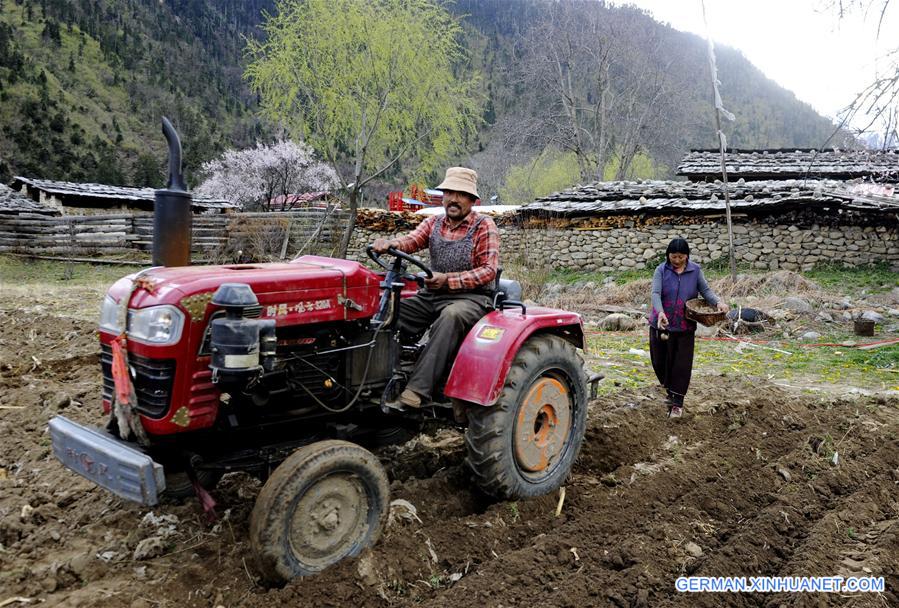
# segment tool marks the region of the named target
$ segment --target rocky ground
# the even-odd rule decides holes
[[[258,584],[247,542],[248,519],[260,483],[240,474],[227,475],[215,492],[222,518],[210,525],[193,501],[147,509],[125,503],[64,469],[51,455],[46,424],[58,412],[84,423],[101,424],[95,318],[102,291],[101,285],[36,288],[5,283],[0,290],[0,590],[0,605],[173,607],[178,606],[493,606],[899,606],[899,389],[885,384],[864,386],[867,376],[856,374],[844,390],[813,392],[781,386],[777,374],[736,373],[708,359],[714,342],[699,342],[697,368],[683,420],[665,419],[659,390],[649,382],[608,384],[591,406],[586,441],[561,503],[559,494],[528,501],[492,503],[475,490],[461,464],[465,452],[458,429],[434,428],[407,443],[378,453],[390,473],[392,497],[414,506],[395,505],[387,531],[374,549],[318,576],[269,591]],[[675,578],[688,575],[884,575],[887,589],[883,595],[682,595],[674,590]],[[790,311],[764,336],[782,346],[812,330],[829,337],[845,311],[853,316],[871,310],[885,317],[874,340],[889,338],[890,310],[899,307],[889,290],[842,306],[841,295],[797,288],[791,294],[809,304],[811,312],[792,311],[783,301],[758,299],[768,310]],[[590,299],[583,289],[561,289],[556,296],[582,300],[586,312],[598,322],[610,313],[587,305],[639,309],[641,286],[594,288]],[[596,342],[588,364],[631,366],[632,360],[610,354],[607,343]],[[887,363],[877,377],[895,375]],[[839,320],[816,319],[821,311]],[[628,334],[642,340],[642,327]]]

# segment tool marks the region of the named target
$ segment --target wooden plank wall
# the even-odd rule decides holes
[[[145,258],[153,248],[153,216],[148,214],[75,215],[54,217],[37,214],[22,213],[13,215],[0,214],[0,251],[40,255],[96,256],[133,254],[134,258]],[[288,228],[290,232],[285,255],[295,255],[298,249],[309,241],[309,249],[316,251],[331,245],[340,238],[348,214],[339,212],[329,213],[315,208],[276,213],[237,213],[217,215],[195,215],[192,219],[192,252],[206,258],[213,258],[229,250],[246,250],[246,243],[251,240],[256,246],[267,245],[263,255],[280,258]]]

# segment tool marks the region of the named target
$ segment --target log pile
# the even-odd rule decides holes
[[[192,251],[198,253],[214,250],[223,245],[227,238],[228,216],[192,216]],[[134,215],[133,222],[135,239],[133,244],[136,249],[143,251],[152,251],[154,220],[152,215]]]
[[[357,213],[356,226],[362,229],[384,234],[390,234],[416,228],[427,216],[405,211],[392,211],[370,208],[360,208]]]
[[[17,215],[0,217],[0,251],[9,251],[48,254],[91,255],[98,253],[113,254],[127,253],[132,250],[131,243],[138,238],[133,232],[132,217],[127,215],[64,216],[54,217],[38,214],[21,213]]]

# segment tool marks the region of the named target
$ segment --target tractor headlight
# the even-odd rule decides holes
[[[143,342],[154,344],[175,344],[180,338],[182,329],[184,324],[185,316],[179,309],[169,305],[163,305],[141,309],[129,310],[128,333],[128,338]]]
[[[116,334],[120,334],[122,330],[121,324],[118,318],[119,306],[111,296],[107,295],[104,298],[101,309],[99,324],[100,329]]]

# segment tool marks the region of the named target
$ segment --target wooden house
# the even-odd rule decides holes
[[[28,178],[17,176],[12,183],[12,188],[34,201],[56,209],[63,215],[87,215],[129,212],[152,214],[155,200],[155,189],[112,186],[92,183],[78,183]],[[225,200],[192,197],[192,209],[195,214],[219,214],[240,209],[238,205]]]

